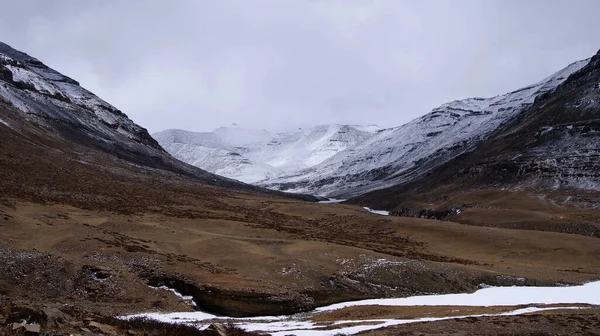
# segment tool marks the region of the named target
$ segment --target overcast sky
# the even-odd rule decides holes
[[[475,96],[493,96],[536,82],[574,61],[592,56],[600,47],[600,0],[551,1],[547,0],[446,0],[432,1],[368,0],[251,0],[101,1],[21,0],[3,3],[0,15],[0,40],[39,59],[51,67],[77,80],[86,88],[120,109],[136,122],[154,132],[169,128],[205,131],[235,123],[248,128],[288,129],[326,123],[375,124],[387,127],[403,124],[448,101]]]

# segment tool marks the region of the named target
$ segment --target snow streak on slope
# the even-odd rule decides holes
[[[267,163],[272,166],[280,168],[286,171],[295,171],[316,165],[331,157],[337,153],[346,149],[351,148],[371,137],[374,133],[359,130],[353,126],[341,125],[320,125],[312,128],[301,130],[291,133],[281,133],[270,141],[266,146],[262,146],[252,151],[247,154],[250,158]]]
[[[264,130],[244,129],[235,125],[231,127],[222,127],[208,133],[198,133],[179,130],[166,130],[153,135],[156,140],[173,156],[185,162],[217,174],[251,183],[279,176],[287,172],[297,171],[320,163],[339,152],[355,146],[373,136],[373,133],[360,130],[353,126],[339,125],[322,125],[308,129],[274,135]]]
[[[362,193],[406,182],[417,177],[459,155],[473,150],[479,143],[502,125],[532,105],[536,97],[552,91],[570,75],[585,66],[589,60],[574,62],[560,71],[538,83],[510,93],[490,98],[472,98],[454,101],[443,105],[433,110],[428,114],[399,127],[379,131],[376,135],[352,148],[340,152],[321,163],[305,170],[276,178],[259,182],[260,185],[281,190],[316,193],[323,195],[349,197]]]

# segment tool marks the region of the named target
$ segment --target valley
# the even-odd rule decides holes
[[[12,334],[15,329],[36,328],[48,334],[152,334],[149,330],[179,327],[145,320],[126,320],[121,317],[140,314],[160,318],[172,312],[181,316],[211,316],[197,326],[233,321],[245,334],[260,331],[282,334],[362,332],[372,335],[438,333],[449,327],[468,332],[493,325],[509,329],[489,329],[490,336],[516,329],[518,321],[526,321],[530,328],[594,330],[599,315],[597,282],[600,278],[600,213],[597,204],[597,92],[591,88],[600,75],[600,55],[573,64],[535,85],[490,99],[475,98],[449,103],[410,123],[394,128],[329,125],[282,134],[231,127],[204,133],[170,130],[152,136],[117,109],[32,57],[0,43],[0,334]],[[590,294],[537,302],[512,301],[498,304],[443,301],[427,305],[420,301],[401,308],[384,299],[429,296],[434,302],[440,295],[492,291],[506,286],[553,287],[546,291],[578,289],[584,283]],[[338,306],[318,315],[319,307],[375,299],[363,308]],[[275,330],[253,326],[253,318],[270,323],[292,323]],[[209,336],[211,331],[186,328],[186,319],[178,319],[180,331]],[[549,157],[545,165],[534,165],[542,155]],[[431,322],[400,325],[402,320]],[[327,200],[320,195],[337,196],[338,200]]]
[[[193,297],[201,310],[231,316],[250,316],[291,314],[342,301],[371,298],[411,296],[427,293],[457,293],[475,291],[481,285],[535,285],[577,284],[599,279],[600,272],[598,238],[551,232],[524,231],[481,227],[430,220],[370,214],[358,207],[345,205],[323,205],[249,195],[235,198],[223,196],[218,198],[219,206],[193,203],[188,206],[167,206],[161,209],[127,214],[77,208],[72,206],[19,203],[1,209],[4,218],[0,237],[4,276],[0,283],[8,297],[19,298],[15,303],[34,306],[58,301],[89,314],[121,315],[155,311],[193,311],[193,306],[169,292],[147,287],[166,285]]]

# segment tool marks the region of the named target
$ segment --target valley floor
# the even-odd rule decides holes
[[[258,316],[291,314],[342,301],[384,297],[402,297],[422,294],[472,292],[482,285],[540,285],[577,284],[600,279],[600,245],[597,238],[563,233],[483,227],[447,222],[372,214],[357,206],[338,204],[319,204],[247,194],[215,194],[210,203],[173,203],[137,212],[126,213],[77,208],[69,205],[8,202],[0,208],[0,295],[5,307],[31,307],[36,310],[57,303],[79,313],[97,316],[118,316],[153,311],[160,312],[193,311],[191,304],[169,292],[148,287],[166,285],[188,295],[194,295],[201,310],[232,316]],[[445,321],[432,324],[433,332],[437,325],[454,324],[467,327],[466,322]],[[402,326],[408,330],[427,330],[431,327]],[[493,323],[483,318],[481,324]]]

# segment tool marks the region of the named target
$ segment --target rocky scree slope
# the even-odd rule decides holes
[[[299,192],[308,192],[340,198],[345,198],[411,181],[425,175],[432,170],[460,155],[474,150],[480,143],[501,126],[512,120],[532,106],[537,97],[549,94],[572,74],[588,64],[590,60],[586,59],[572,64],[536,84],[502,95],[490,98],[470,98],[451,102],[434,109],[429,113],[402,126],[378,131],[376,135],[353,147],[340,152],[319,164],[302,171],[259,182],[258,184],[269,188]]]
[[[255,183],[259,181],[302,170],[320,163],[338,153],[353,147],[363,142],[375,134],[371,131],[374,127],[366,128],[358,126],[342,125],[321,125],[306,129],[302,129],[292,132],[283,132],[274,135],[265,130],[245,129],[234,125],[230,127],[222,127],[210,132],[199,133],[180,130],[167,130],[153,134],[154,138],[173,156],[185,162],[213,173],[249,183]]]

